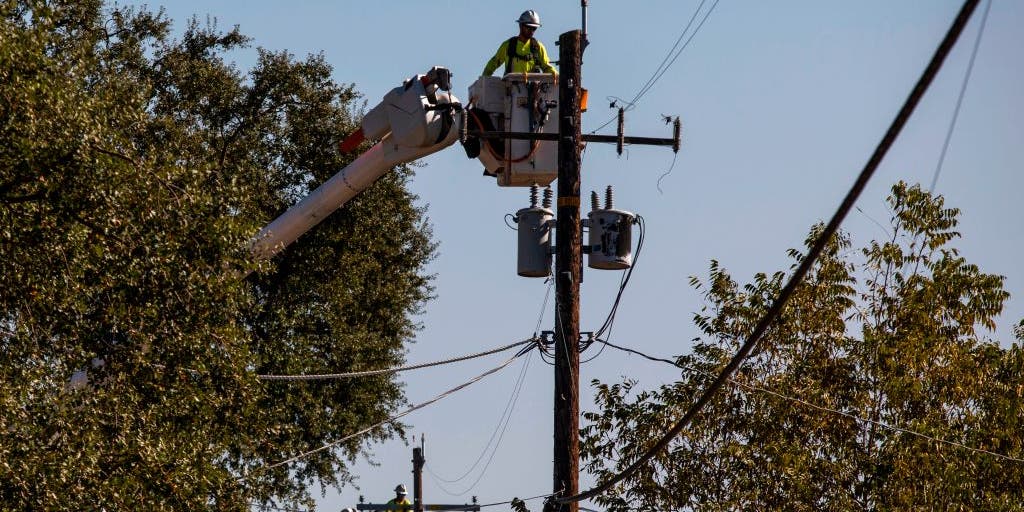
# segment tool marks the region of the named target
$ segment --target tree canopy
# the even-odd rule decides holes
[[[888,198],[893,214],[888,240],[874,241],[857,251],[847,235],[837,235],[734,378],[662,454],[597,501],[614,510],[1023,510],[1024,502],[1024,352],[1018,344],[1004,346],[986,337],[1008,296],[1001,276],[988,274],[966,260],[954,246],[959,211],[917,187],[898,182]],[[782,289],[784,273],[760,274],[742,287],[714,260],[707,280],[691,279],[708,303],[693,319],[701,332],[691,353],[676,357],[681,380],[654,390],[640,390],[635,379],[612,384],[594,381],[598,412],[585,414],[588,424],[581,429],[584,465],[601,479],[627,467],[661,436],[717,375]],[[798,264],[803,255],[793,249],[790,255]],[[818,226],[809,235],[808,247],[820,231]]]
[[[100,0],[0,0],[0,379],[0,500],[11,509],[246,509],[253,503],[310,505],[309,485],[343,485],[352,481],[346,465],[365,454],[370,442],[402,434],[397,423],[286,466],[265,470],[266,466],[388,418],[404,401],[401,386],[390,376],[295,385],[259,382],[256,374],[343,371],[395,366],[404,359],[402,345],[418,328],[413,317],[432,292],[424,267],[435,251],[429,227],[406,186],[412,170],[398,168],[271,262],[251,262],[247,244],[260,227],[351,160],[333,149],[337,138],[353,130],[361,108],[354,86],[334,83],[330,66],[318,55],[299,60],[290,54],[260,49],[256,66],[243,72],[227,59],[231,51],[251,43],[237,28],[227,31],[193,20],[177,39],[163,13],[106,5]]]

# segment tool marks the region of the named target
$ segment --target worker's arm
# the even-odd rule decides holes
[[[505,40],[499,47],[496,53],[487,63],[483,71],[482,76],[491,76],[497,68],[505,63],[508,49],[507,50],[508,40]]]
[[[558,77],[558,72],[550,62],[548,56],[546,49],[538,40],[537,45],[538,43],[540,61],[539,66],[543,72],[550,73]]]

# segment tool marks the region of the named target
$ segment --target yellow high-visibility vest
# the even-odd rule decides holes
[[[533,37],[525,42],[514,36],[500,45],[496,53],[488,62],[483,71],[483,76],[490,76],[502,64],[506,64],[506,74],[510,72],[518,73],[531,72],[545,72],[557,75],[557,70],[551,65],[545,47]],[[514,43],[514,51],[510,51],[510,43]]]

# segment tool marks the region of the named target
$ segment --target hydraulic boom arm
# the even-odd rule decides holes
[[[395,166],[439,151],[453,144],[458,137],[458,116],[462,115],[459,100],[450,94],[450,71],[441,67],[434,67],[425,75],[417,75],[389,92],[379,104],[372,108],[362,120],[361,128],[347,138],[340,146],[343,151],[352,150],[364,140],[380,140],[376,144],[279,217],[262,229],[252,243],[251,251],[259,259],[269,259],[316,225]]]

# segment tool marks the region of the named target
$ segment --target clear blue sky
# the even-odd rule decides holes
[[[584,157],[583,193],[615,185],[617,207],[641,213],[649,224],[646,244],[615,324],[613,341],[661,356],[686,353],[697,332],[690,319],[702,302],[687,282],[690,275],[705,276],[709,260],[716,259],[743,283],[756,272],[789,268],[785,249],[800,246],[813,222],[829,218],[907,95],[960,6],[959,0],[788,1],[722,0],[689,46],[627,118],[627,131],[632,135],[669,136],[659,114],[680,115],[684,125],[684,143],[673,170],[656,189],[658,178],[672,165],[672,152],[663,148],[633,147],[620,159],[612,146],[589,145]],[[179,0],[165,4],[179,31],[191,15],[214,17],[225,30],[236,24],[262,48],[291,51],[298,57],[321,52],[334,67],[336,81],[356,84],[372,105],[403,79],[439,64],[453,69],[456,94],[462,96],[502,40],[516,33],[515,19],[525,8],[538,8],[544,24],[537,35],[556,59],[558,34],[580,27],[579,1],[538,4],[475,1],[393,2]],[[429,270],[436,273],[437,296],[421,318],[424,328],[409,348],[408,361],[417,362],[482,350],[532,335],[547,285],[515,275],[515,235],[501,219],[528,203],[525,189],[499,189],[458,146],[424,159],[412,187],[426,205],[441,252]],[[962,254],[988,272],[1005,275],[1011,301],[993,337],[1009,344],[1012,325],[1024,317],[1024,272],[1020,265],[1024,231],[1018,197],[1024,188],[1024,30],[1024,2],[995,0],[937,190],[961,210]],[[588,47],[582,74],[591,99],[583,127],[588,132],[611,116],[605,96],[631,98],[658,67],[699,4],[696,0],[618,2],[590,1]],[[930,185],[983,12],[984,2],[932,87],[858,204],[864,213],[853,212],[843,227],[860,243],[880,236],[889,216],[884,199],[895,180]],[[476,495],[485,503],[551,492],[552,369],[533,356],[515,413],[486,474],[464,498],[445,495],[431,476],[425,476],[425,497],[429,503],[461,503]],[[457,477],[473,464],[492,435],[521,368],[519,363],[467,390],[406,418],[412,434],[426,434],[428,466],[442,477]],[[395,441],[371,448],[379,465],[356,464],[361,490],[329,491],[319,504],[324,511],[354,506],[360,494],[377,503],[389,499],[395,483],[411,484],[411,446]],[[588,384],[594,377],[612,382],[627,374],[647,389],[674,380],[674,371],[608,350],[581,369],[582,409],[592,409]],[[409,401],[416,404],[503,361],[497,356],[436,370],[404,374]],[[620,277],[616,272],[588,270],[583,285],[582,330],[595,330],[607,311]],[[254,63],[255,49],[231,56],[243,70]],[[448,489],[462,490],[476,479],[476,473]],[[542,328],[552,328],[550,310]],[[594,482],[584,474],[581,488]]]

